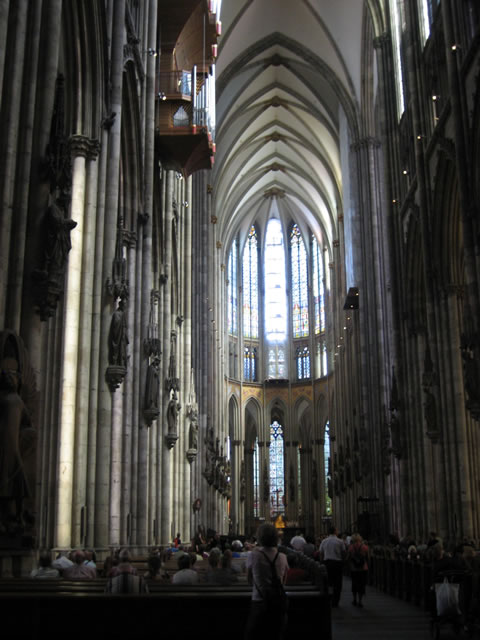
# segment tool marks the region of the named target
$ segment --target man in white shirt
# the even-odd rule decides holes
[[[332,601],[332,607],[337,607],[339,603],[342,588],[343,572],[343,566],[346,555],[346,548],[344,542],[338,536],[338,532],[336,527],[332,526],[329,531],[329,536],[322,541],[319,551],[321,560],[327,568],[329,583],[333,590]]]

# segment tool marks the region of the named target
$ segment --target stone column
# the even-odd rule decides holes
[[[123,414],[122,423],[119,427],[121,431],[121,461],[117,470],[122,479],[116,481],[121,483],[121,490],[119,510],[120,514],[119,537],[121,546],[130,544],[131,531],[136,527],[132,504],[137,505],[136,498],[132,500],[132,478],[136,475],[137,445],[137,438],[138,426],[134,416],[139,415],[139,397],[140,391],[139,378],[136,373],[139,367],[140,354],[138,325],[140,321],[138,311],[140,306],[138,302],[140,288],[138,284],[140,269],[138,268],[139,252],[141,256],[141,233],[138,234],[138,240],[135,232],[124,232],[124,241],[126,245],[129,287],[128,326],[133,329],[130,332],[130,347],[129,372],[126,376],[122,387],[123,403],[122,410]]]
[[[103,232],[104,244],[103,249],[102,282],[103,286],[100,322],[99,360],[98,366],[103,373],[108,365],[108,337],[112,313],[115,308],[105,289],[106,282],[111,276],[117,233],[117,223],[120,181],[119,176],[121,153],[121,128],[123,77],[123,58],[125,7],[126,0],[116,0],[113,18],[111,54],[111,71],[110,75],[111,91],[111,111],[116,113],[115,120],[109,131],[108,150],[108,161],[106,171],[105,196],[105,215]],[[111,393],[107,385],[104,375],[100,374],[99,386],[97,422],[95,501],[95,544],[98,548],[107,546],[109,541],[109,518],[111,439],[112,402]]]
[[[96,196],[98,188],[98,165],[96,160],[99,149],[99,142],[80,138],[76,136],[71,142],[74,152],[84,154],[86,158],[86,183],[84,209],[83,251],[81,273],[80,307],[79,314],[80,320],[78,342],[78,375],[77,379],[75,423],[75,445],[74,460],[75,478],[73,502],[74,506],[73,515],[72,542],[74,546],[85,546],[86,529],[82,527],[81,509],[87,505],[87,471],[89,455],[88,448],[89,426],[89,395],[91,370],[90,366],[92,331],[93,286],[95,256],[96,216]]]
[[[192,212],[193,208],[192,195],[192,179],[188,178],[186,186],[186,201],[190,204],[185,213],[185,233],[183,271],[184,282],[183,289],[183,311],[184,315],[183,332],[184,355],[183,364],[183,374],[185,382],[185,400],[191,397],[191,390],[192,348],[192,297],[193,293],[192,280]],[[186,460],[186,452],[189,447],[190,418],[186,422],[183,466],[184,470],[184,494],[180,502],[182,510],[182,535],[186,537],[191,534],[191,506],[193,501],[191,491],[191,472],[192,468]],[[195,458],[191,465],[200,464]]]
[[[24,186],[16,195],[14,203],[15,221],[11,239],[15,238],[14,243],[11,247],[12,252],[11,261],[12,267],[9,271],[8,295],[5,325],[19,333],[22,311],[22,300],[28,209],[29,189],[31,172],[36,92],[37,91],[39,50],[41,23],[42,2],[40,0],[32,5],[32,24],[29,51],[30,57],[26,60],[23,87],[22,108],[24,112],[22,131],[22,148],[21,161],[17,158],[18,165],[16,183]],[[0,5],[0,42],[6,42],[6,34],[3,36],[3,29],[7,27],[8,13],[8,2],[1,0]],[[0,59],[0,103],[2,98],[3,68],[3,61]],[[0,50],[0,58],[4,59],[5,47]]]
[[[13,217],[16,212],[13,211],[15,177],[17,166],[17,149],[20,132],[19,126],[22,100],[22,89],[24,69],[25,45],[27,30],[28,2],[12,3],[10,8],[14,22],[14,31],[15,37],[8,43],[13,46],[8,55],[12,60],[7,69],[8,74],[6,78],[8,90],[3,96],[2,109],[3,118],[0,129],[2,144],[2,152],[0,156],[0,311],[0,326],[5,327],[5,321],[10,250],[12,241],[11,237]],[[5,40],[3,40],[2,48],[5,52]],[[3,6],[4,13],[7,8]]]
[[[463,238],[463,256],[465,275],[465,293],[474,318],[479,318],[479,280],[476,265],[476,253],[478,257],[478,240],[472,222],[477,216],[473,188],[471,184],[468,160],[472,155],[472,137],[468,128],[467,107],[467,99],[464,93],[463,82],[461,75],[461,63],[458,59],[458,48],[452,49],[452,45],[458,45],[454,27],[454,12],[452,0],[442,0],[441,14],[445,38],[446,57],[449,89],[449,97],[452,110],[455,139],[455,156],[459,189],[459,199],[462,216]]]
[[[31,309],[35,286],[32,276],[33,270],[38,266],[35,262],[39,254],[38,239],[41,235],[41,226],[45,210],[49,202],[49,186],[40,174],[40,159],[45,155],[50,136],[50,131],[56,87],[60,41],[61,21],[57,18],[61,14],[62,0],[47,0],[43,5],[40,39],[40,47],[42,54],[39,58],[38,73],[43,82],[38,87],[36,98],[34,127],[35,135],[32,139],[32,157],[38,161],[32,164],[28,208],[27,235],[25,252],[31,259],[25,263],[24,284],[22,292],[22,308]],[[37,313],[22,314],[21,334],[29,353],[31,363],[34,369],[40,370],[42,361],[41,346],[44,342],[42,338],[42,324]]]
[[[90,370],[88,416],[88,443],[86,491],[87,518],[86,547],[94,546],[95,497],[96,488],[96,454],[98,403],[99,386],[104,383],[99,374],[100,352],[100,323],[104,283],[102,279],[103,246],[104,242],[103,231],[105,224],[105,201],[104,197],[105,189],[108,152],[108,130],[102,129],[101,152],[98,161],[98,179],[97,198],[95,210],[95,219],[96,227],[94,237],[94,252],[92,284],[92,301],[91,305],[92,321],[90,343]]]
[[[164,328],[163,355],[163,372],[162,381],[164,385],[167,379],[170,355],[170,346],[172,325],[171,318],[171,282],[168,276],[171,272],[172,248],[172,229],[173,207],[175,173],[170,169],[166,173],[167,184],[166,189],[164,238],[165,246],[165,275],[168,279],[163,289]],[[161,443],[162,458],[161,503],[161,516],[160,520],[161,528],[161,545],[170,542],[170,532],[172,513],[172,500],[171,496],[172,486],[171,480],[172,458],[172,452],[168,448],[163,437]],[[163,411],[160,418],[163,426],[163,436],[167,431],[166,411],[168,404],[168,394],[164,391]]]
[[[65,293],[65,315],[64,348],[62,363],[62,380],[60,394],[61,401],[60,412],[60,434],[58,464],[58,479],[56,533],[56,546],[63,548],[70,547],[72,543],[72,516],[77,506],[73,502],[74,464],[76,429],[75,419],[77,398],[77,386],[79,347],[81,285],[82,277],[83,245],[85,225],[85,195],[86,161],[85,154],[73,156],[72,195],[71,214],[77,226],[72,235],[72,248],[69,254]],[[87,141],[82,136],[76,136],[71,140],[73,154],[81,152],[81,146]]]
[[[0,0],[0,42],[5,43],[7,42],[8,19],[11,1],[9,0]],[[6,46],[2,46],[0,50],[0,103],[2,103],[4,70],[5,60]],[[41,8],[41,0],[37,3]]]

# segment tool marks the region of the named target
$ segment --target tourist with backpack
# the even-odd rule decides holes
[[[363,607],[362,600],[365,594],[368,569],[368,547],[364,542],[359,533],[352,535],[351,543],[348,549],[348,554],[347,558],[350,566],[353,598],[352,604],[361,608]]]
[[[285,630],[287,619],[287,598],[284,587],[288,569],[288,563],[286,555],[278,551],[278,532],[272,524],[264,524],[259,527],[257,534],[258,546],[252,550],[247,559],[247,578],[252,587],[252,598],[250,611],[245,630],[245,640],[272,638],[276,640],[281,640]]]

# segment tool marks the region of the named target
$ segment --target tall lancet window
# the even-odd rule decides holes
[[[420,28],[424,44],[430,35],[431,15],[431,0],[420,0],[418,9],[420,14]]]
[[[247,381],[253,382],[257,380],[257,348],[248,346],[244,348],[244,380]]]
[[[276,218],[270,218],[266,229],[265,252],[265,335],[268,344],[267,348],[268,358],[268,378],[285,378],[287,375],[285,353],[285,343],[287,335],[285,262],[285,253],[282,228],[280,221]]]
[[[297,377],[299,380],[306,379],[311,377],[311,373],[310,354],[308,346],[304,346],[302,347],[298,347],[296,351],[296,357]]]
[[[403,0],[390,0],[391,17],[392,25],[391,24],[394,61],[394,74],[397,92],[397,113],[399,120],[405,109],[405,100],[403,84],[402,44],[402,37],[405,26]]]
[[[285,513],[285,492],[284,469],[284,442],[282,426],[275,420],[270,427],[270,446],[269,450],[270,464],[270,513],[272,517]]]
[[[330,443],[329,424],[328,420],[325,426],[324,441],[324,467],[325,507],[325,511],[326,515],[332,515],[332,500],[330,496],[329,488],[329,484],[331,484],[331,456]]]
[[[325,331],[325,298],[324,271],[323,252],[319,244],[314,236],[312,236],[313,256],[313,301],[314,299],[315,334],[317,335]]]
[[[253,453],[253,514],[256,519],[260,516],[260,462],[259,455],[258,436],[255,440],[255,443]]]
[[[305,246],[298,225],[294,224],[291,231],[290,237],[291,259],[292,289],[292,304],[293,338],[307,337],[309,333],[308,300],[307,256]]]
[[[238,254],[237,241],[235,240],[232,245],[228,261],[228,332],[233,335],[237,335],[238,329],[237,318],[238,314],[237,279],[237,268]]]
[[[243,332],[244,338],[251,339],[258,339],[258,311],[259,307],[258,290],[258,265],[257,234],[254,226],[251,226],[243,254],[242,291],[243,289]]]

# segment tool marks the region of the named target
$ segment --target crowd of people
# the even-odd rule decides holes
[[[262,558],[255,552],[263,548],[260,538],[262,527],[254,537],[233,539],[213,533],[207,537],[200,527],[190,544],[183,544],[178,532],[169,547],[152,549],[146,562],[132,564],[128,549],[118,549],[97,566],[95,552],[91,550],[76,550],[69,553],[59,553],[52,562],[50,553],[42,552],[39,557],[39,567],[30,573],[32,578],[64,578],[70,580],[89,580],[97,578],[107,579],[105,590],[110,593],[125,592],[147,592],[150,581],[176,585],[192,585],[207,584],[224,586],[243,582],[252,584],[254,600],[259,598],[259,592],[252,581],[257,566],[262,566]],[[276,561],[281,568],[281,583],[287,585],[318,582],[321,565],[325,567],[333,592],[332,605],[337,607],[340,596],[345,565],[350,566],[352,578],[353,603],[361,607],[366,583],[366,574],[368,567],[368,548],[362,541],[360,535],[339,537],[336,529],[332,528],[330,535],[316,539],[299,531],[287,542],[282,539],[282,532],[269,525],[270,536],[274,535],[276,542],[274,546],[281,553]],[[270,551],[263,549],[263,554],[272,555]],[[363,560],[358,564],[359,553]]]

